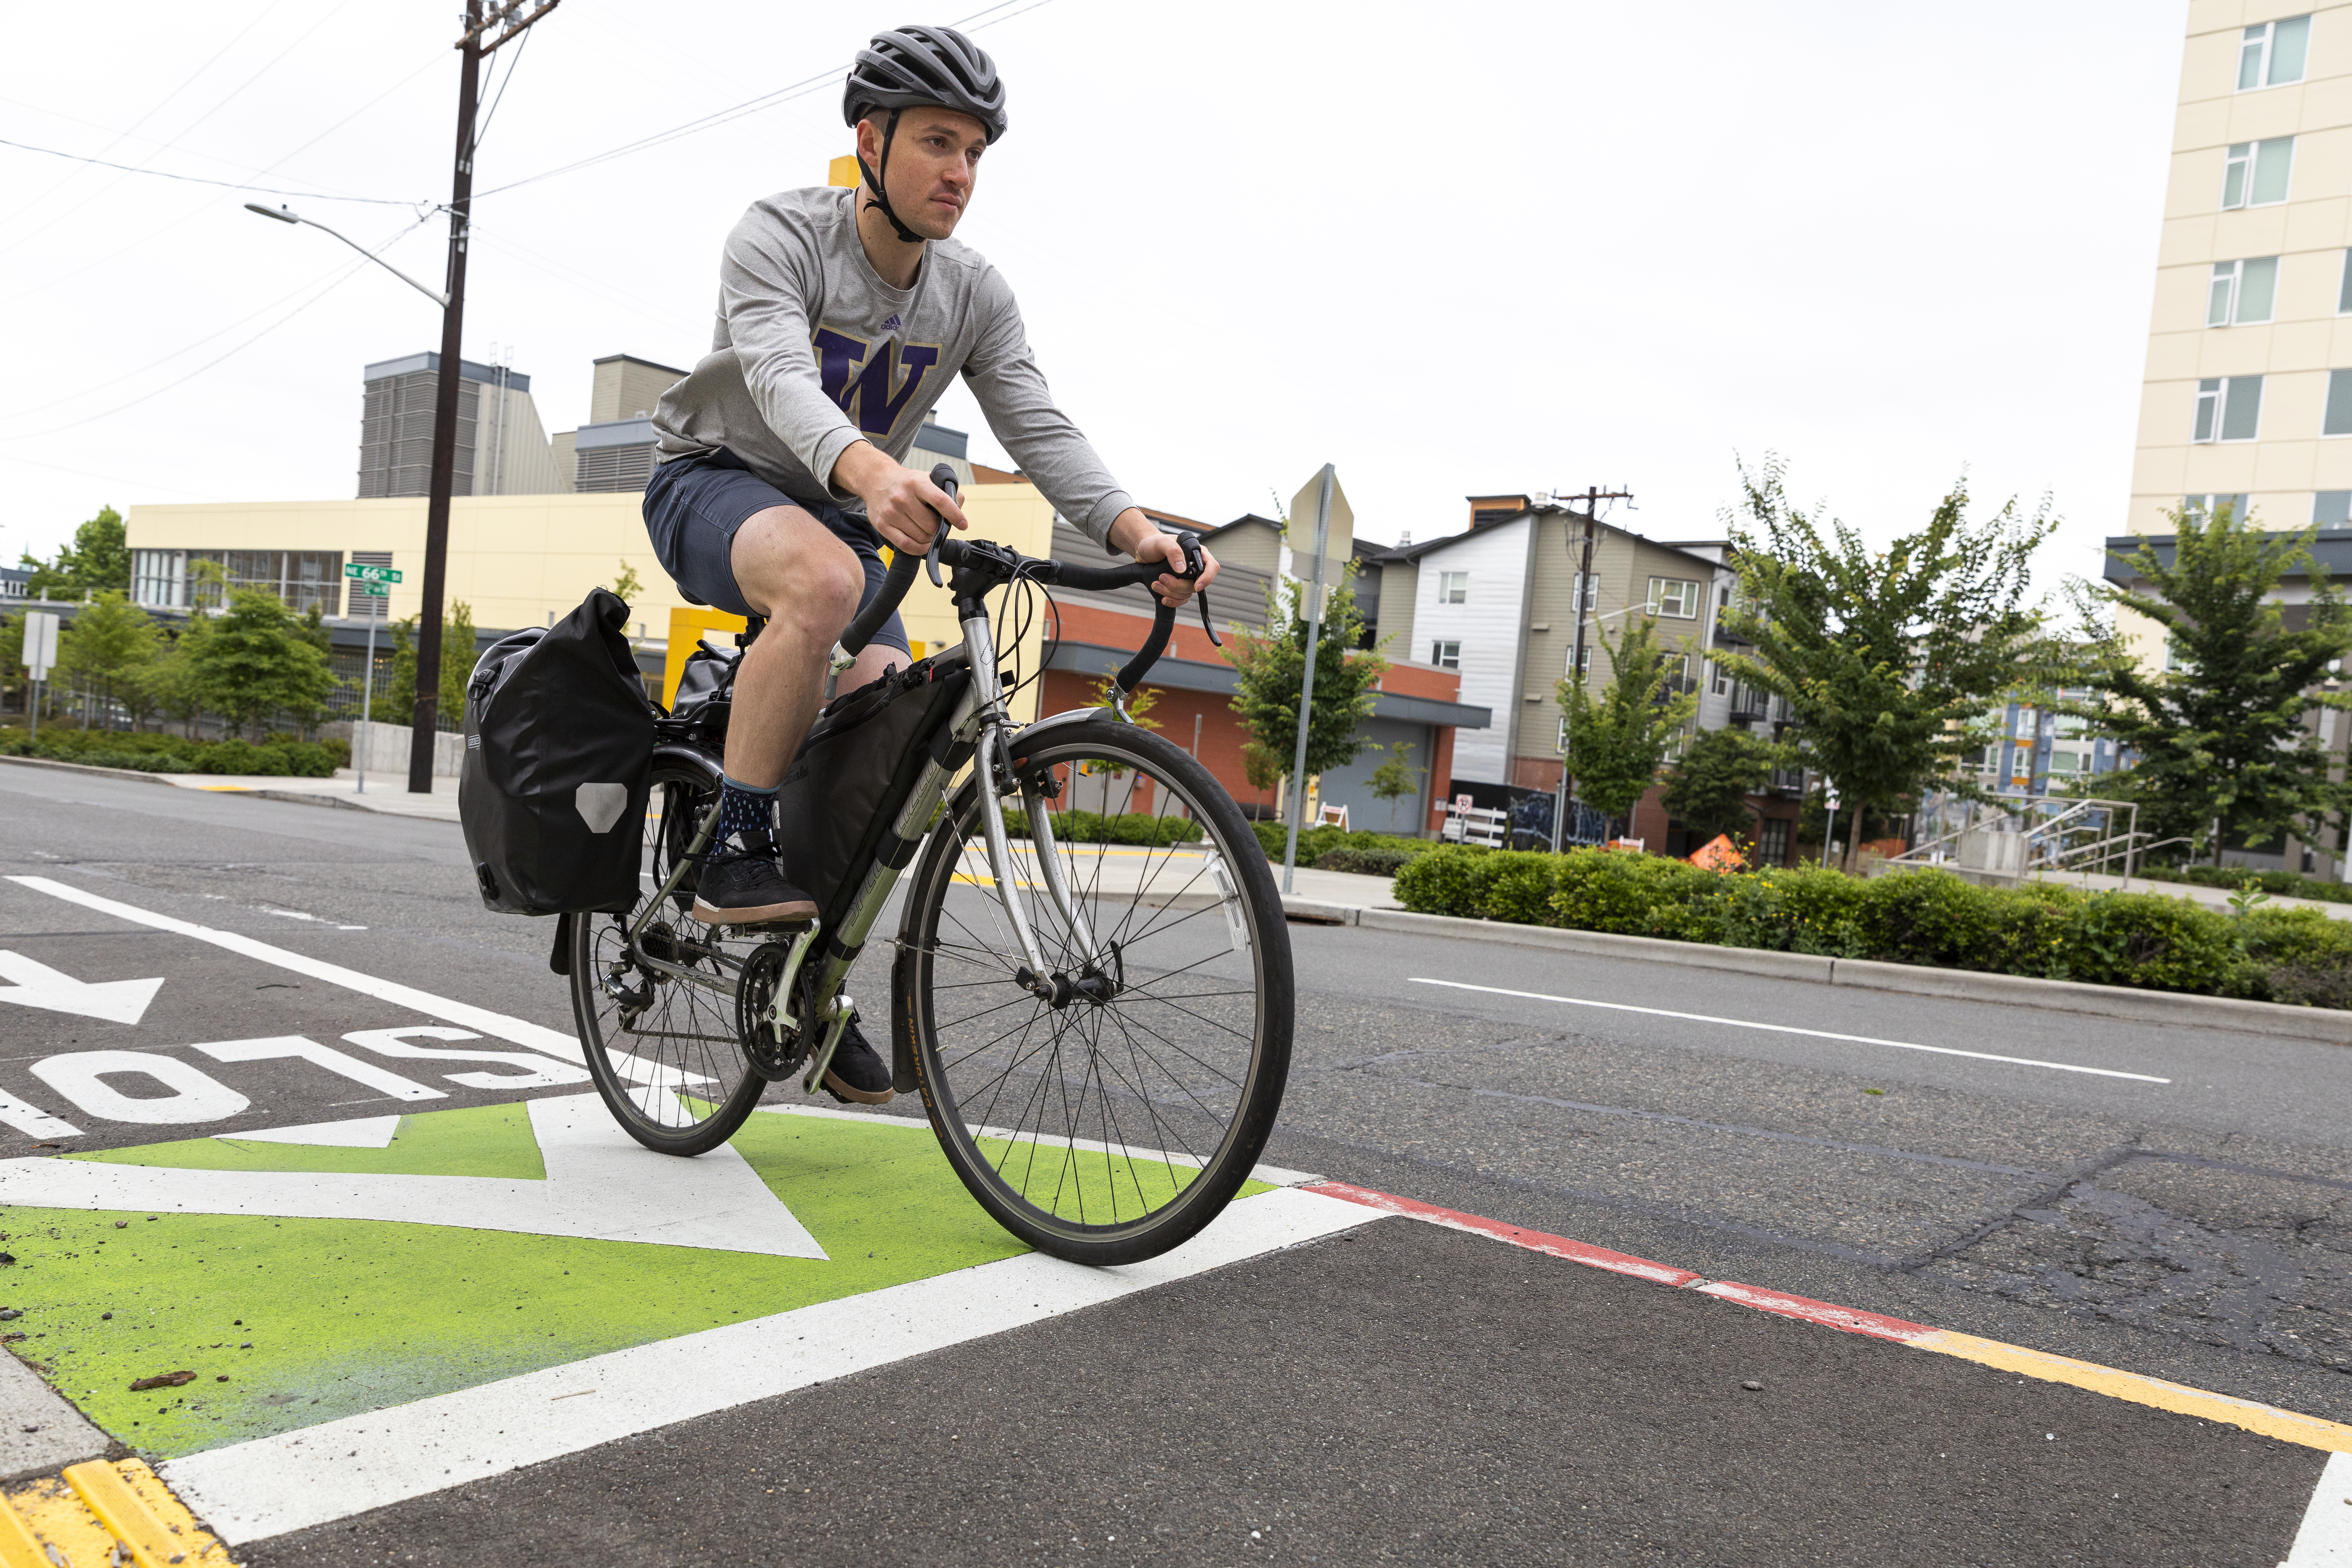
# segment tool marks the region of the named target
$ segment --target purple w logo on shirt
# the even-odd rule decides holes
[[[892,339],[868,360],[869,343],[822,326],[814,333],[812,342],[818,357],[822,389],[867,436],[887,437],[931,370],[939,362],[942,352],[940,345],[901,345]]]

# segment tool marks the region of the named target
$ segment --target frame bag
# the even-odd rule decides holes
[[[493,645],[478,660],[467,685],[459,808],[465,841],[485,905],[494,911],[537,915],[629,909],[638,898],[642,833],[655,734],[654,715],[626,638],[627,605],[600,587],[554,627],[520,631]]]
[[[844,884],[887,830],[933,753],[952,767],[960,761],[948,752],[952,739],[943,729],[971,676],[958,650],[896,670],[828,704],[782,783],[777,798],[777,838],[783,872],[816,901],[829,927],[837,928],[847,911],[835,906],[857,890]]]

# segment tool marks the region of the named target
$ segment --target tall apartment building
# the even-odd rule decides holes
[[[2142,535],[2169,532],[2167,511],[2228,503],[2273,527],[2352,526],[2352,4],[2278,4],[2264,0],[2191,0],[2171,158],[2127,530]]]
[[[535,494],[564,490],[530,393],[530,377],[509,368],[461,361],[453,493],[459,495]],[[363,374],[363,405],[357,494],[360,499],[425,496],[430,492],[435,406],[440,363],[438,353],[425,353],[365,366]]]

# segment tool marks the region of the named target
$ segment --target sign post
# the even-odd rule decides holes
[[[1297,847],[1305,809],[1307,753],[1316,668],[1318,656],[1327,559],[1334,551],[1352,553],[1352,512],[1337,481],[1335,468],[1328,463],[1292,500],[1287,542],[1295,557],[1304,548],[1312,548],[1312,568],[1307,637],[1291,786],[1282,891],[1286,895],[1294,890]],[[1314,520],[1311,531],[1302,527],[1301,517],[1310,510]]]
[[[22,658],[31,681],[28,692],[29,725],[28,739],[37,736],[40,689],[57,661],[59,619],[53,611],[27,611],[24,616]]]
[[[371,605],[367,647],[363,673],[362,713],[353,758],[357,777],[357,793],[364,793],[366,772],[366,751],[370,742],[373,668],[377,626],[387,598],[381,586],[402,582],[403,574],[388,566],[363,565],[353,562],[344,566],[345,578],[372,585],[369,595]]]

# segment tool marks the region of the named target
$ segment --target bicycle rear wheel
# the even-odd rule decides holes
[[[1015,979],[1026,965],[989,866],[973,783],[956,794],[928,839],[908,896],[892,1004],[911,1037],[925,1108],[951,1164],[985,1210],[1032,1247],[1076,1262],[1114,1265],[1159,1255],[1199,1232],[1245,1182],[1271,1131],[1286,1081],[1293,1023],[1292,959],[1278,896],[1261,847],[1228,795],[1195,760],[1165,740],[1108,717],[1054,727],[1033,746],[1017,735],[1011,744],[1017,777],[1050,783],[1053,795],[1015,797],[1043,816],[1056,847],[1049,866],[1034,823],[1012,815],[1014,888],[1050,972],[1072,982],[1057,1008]],[[1074,921],[1050,890],[1056,868],[1071,895]]]
[[[668,752],[656,757],[643,837],[645,870],[638,906],[625,917],[604,913],[573,916],[570,975],[575,1019],[595,1087],[614,1117],[632,1136],[650,1149],[678,1155],[697,1155],[731,1138],[758,1103],[765,1085],[741,1049],[734,990],[746,963],[766,938],[736,935],[692,918],[693,883],[690,877],[647,924],[633,954],[626,929],[687,850],[719,785],[716,763]],[[675,967],[657,969],[647,957]]]

